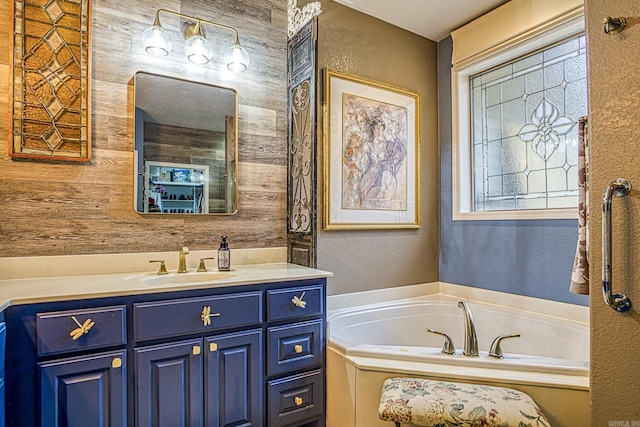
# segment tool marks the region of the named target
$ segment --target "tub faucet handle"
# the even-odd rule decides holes
[[[427,329],[426,332],[435,334],[440,335],[444,337],[444,341],[442,350],[441,351],[442,354],[452,355],[455,354],[455,347],[451,338],[446,334],[442,332],[430,329]]]
[[[520,333],[514,333],[507,335],[502,335],[495,338],[490,347],[488,355],[491,357],[501,359],[504,357],[502,352],[501,345],[502,340],[510,338],[516,338],[520,337]]]

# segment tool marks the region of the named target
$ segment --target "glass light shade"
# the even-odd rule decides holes
[[[143,44],[146,52],[154,56],[162,57],[168,55],[171,50],[171,43],[169,35],[163,27],[159,25],[152,25],[143,32]]]
[[[227,68],[234,72],[241,72],[246,70],[250,62],[250,57],[247,51],[239,43],[235,43],[227,50]]]
[[[191,62],[196,64],[201,65],[208,63],[212,55],[212,49],[211,45],[208,40],[204,37],[200,35],[194,35],[188,39],[185,43],[185,52],[187,57]]]

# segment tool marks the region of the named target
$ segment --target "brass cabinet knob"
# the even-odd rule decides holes
[[[201,347],[197,345],[196,345],[192,347],[192,354],[195,355],[199,355],[201,352]]]
[[[77,340],[79,338],[83,335],[88,333],[89,331],[95,324],[90,318],[87,318],[82,324],[77,320],[75,316],[70,316],[79,328],[74,329],[70,332],[70,336],[71,336],[73,340]]]
[[[301,397],[297,396],[294,399],[294,401],[297,407],[298,406],[299,406],[303,404],[303,399]]]
[[[112,365],[111,363],[112,368],[116,369],[121,367],[122,365],[122,359],[118,357],[117,357],[112,360]]]
[[[294,351],[299,354],[300,353],[302,353],[303,349],[304,348],[300,345],[295,345],[294,347]]]
[[[303,299],[306,292],[304,290],[300,297],[296,296],[293,297],[292,302],[296,307],[304,309],[306,307],[306,303]]]
[[[220,313],[211,313],[211,307],[209,306],[204,306],[202,311],[201,314],[201,319],[202,321],[204,326],[212,325],[211,324],[211,317],[216,317],[220,316]]]

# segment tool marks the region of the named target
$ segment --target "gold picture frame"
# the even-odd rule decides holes
[[[420,229],[420,97],[419,93],[361,77],[352,76],[324,68],[324,207],[323,226],[325,230],[382,229]]]
[[[12,27],[10,103],[11,107],[9,154],[13,158],[79,162],[90,162],[91,156],[91,0],[79,0],[75,2],[52,0],[43,5],[25,0],[12,0]]]

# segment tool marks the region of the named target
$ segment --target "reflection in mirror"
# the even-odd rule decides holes
[[[135,210],[140,213],[181,214],[234,214],[237,210],[237,93],[232,89],[191,81],[139,72],[134,76],[135,132],[134,152],[135,156],[134,201]]]

